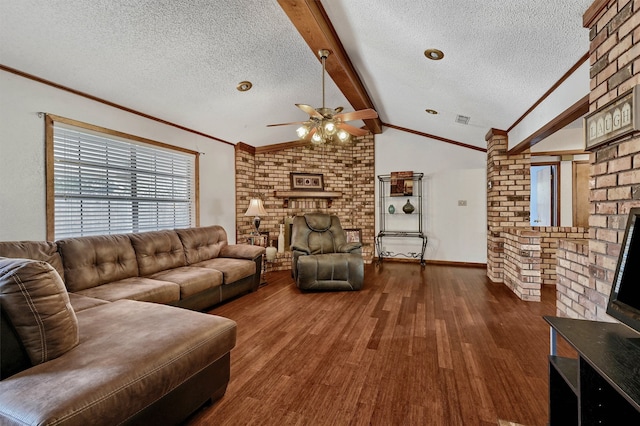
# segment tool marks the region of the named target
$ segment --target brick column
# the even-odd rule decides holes
[[[528,227],[522,227],[518,228],[506,228],[503,233],[504,239],[504,282],[520,299],[528,301],[540,301],[541,297],[541,258],[540,233]]]
[[[629,208],[640,206],[640,137],[637,133],[597,147],[591,157],[590,231],[589,238],[589,288],[593,290],[590,301],[594,303],[596,309],[585,317],[605,318],[606,304],[615,272]],[[640,3],[627,0],[614,0],[607,3],[594,18],[584,24],[590,28],[590,111],[594,111],[629,90],[640,82]]]
[[[503,232],[504,228],[520,226],[529,226],[530,206],[530,152],[509,156],[507,152],[508,142],[507,134],[504,130],[492,129],[486,134],[487,148],[487,212],[488,232],[487,255],[487,275],[493,282],[504,282],[504,239]]]

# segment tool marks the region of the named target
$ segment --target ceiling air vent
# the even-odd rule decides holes
[[[461,115],[457,115],[455,122],[466,125],[469,123],[470,117]]]

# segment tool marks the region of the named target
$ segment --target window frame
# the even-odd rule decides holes
[[[54,176],[54,124],[58,123],[67,125],[93,132],[101,133],[106,136],[110,136],[148,145],[194,155],[194,194],[195,226],[200,226],[199,156],[199,152],[184,148],[106,128],[51,114],[45,114],[45,164],[46,186],[46,237],[48,241],[54,241],[55,237],[55,199]]]

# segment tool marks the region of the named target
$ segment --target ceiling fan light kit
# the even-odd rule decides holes
[[[378,116],[375,110],[371,109],[365,109],[352,112],[342,113],[343,109],[341,106],[334,109],[325,107],[325,84],[326,60],[330,52],[326,49],[320,49],[318,54],[322,62],[322,108],[316,108],[303,104],[296,104],[297,107],[309,115],[308,121],[268,125],[267,127],[299,124],[296,133],[299,139],[307,141],[310,140],[315,144],[323,144],[333,142],[347,143],[351,138],[351,136],[362,136],[368,134],[368,131],[345,123],[347,121],[377,118]]]

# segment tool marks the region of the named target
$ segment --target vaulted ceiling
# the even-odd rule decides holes
[[[395,127],[484,148],[484,136],[490,127],[507,129],[588,52],[588,31],[582,27],[582,16],[593,0],[540,1],[468,0],[435,1],[387,0],[91,0],[0,0],[0,64],[4,69],[27,74],[231,143],[243,142],[257,147],[295,140],[295,126],[270,127],[266,125],[308,119],[294,104],[322,105],[322,70],[316,50],[328,47],[326,106],[343,106],[345,112],[370,107],[379,112],[379,119],[350,123],[368,128],[376,134]],[[424,51],[431,48],[442,50],[445,56],[440,62],[426,59]],[[241,93],[235,87],[242,81],[251,81],[253,89]],[[456,122],[457,115],[469,117],[468,125]],[[426,114],[426,109],[438,110],[438,115]]]

